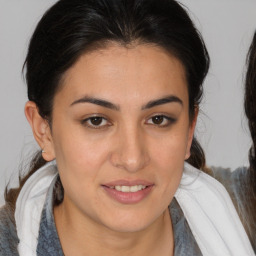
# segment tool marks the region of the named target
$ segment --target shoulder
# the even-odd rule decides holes
[[[253,195],[250,191],[250,186],[248,178],[248,169],[245,167],[240,167],[232,171],[230,168],[215,167],[211,167],[212,172],[212,176],[216,179],[225,187],[229,194],[238,212],[242,218],[246,217],[247,218],[249,207],[250,209],[252,205],[254,200]]]
[[[249,179],[248,171],[249,171],[247,167],[240,167],[232,171],[232,170],[228,168],[216,167],[211,167],[212,172],[212,176],[216,179],[221,183],[222,183],[228,192],[235,206],[241,220],[247,233],[256,253],[256,214],[255,216],[256,208],[256,198],[253,192],[253,189],[250,184]]]
[[[241,180],[244,182],[247,175],[248,168],[246,167],[241,167],[234,169],[236,170],[232,170],[229,168],[217,167],[213,166],[211,168],[210,166],[211,174],[212,176],[222,182],[231,181],[229,180],[237,181]]]
[[[245,167],[240,167],[232,171],[230,168],[215,167],[211,167],[213,177],[223,184],[223,185],[229,193],[232,200],[236,207],[238,211],[242,211],[245,206],[245,204],[250,204],[250,202],[254,200],[253,199],[248,191],[250,190],[250,186],[247,173],[248,173],[248,169]]]
[[[248,188],[249,184],[247,181],[247,168],[245,167],[240,167],[232,171],[230,168],[215,167],[211,167],[212,175],[212,176],[225,186],[225,187],[229,193],[232,199],[236,201],[240,199],[240,197],[244,197],[243,196],[244,189]]]
[[[19,241],[17,236],[15,224],[13,211],[12,208],[7,205],[6,205],[0,208],[0,256],[17,255],[18,255],[17,249],[17,245]]]

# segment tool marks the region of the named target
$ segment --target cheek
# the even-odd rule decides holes
[[[163,165],[169,165],[173,166],[176,164],[183,163],[185,158],[186,150],[188,142],[188,133],[186,132],[176,132],[178,133],[173,133],[168,136],[168,135],[163,137],[156,142],[151,142],[156,145],[151,147],[152,151],[151,155],[154,155],[154,159],[159,161],[159,164],[161,161]]]
[[[84,198],[80,201],[93,202],[96,206],[98,201],[97,194],[93,193],[93,192],[98,185],[100,180],[100,173],[102,173],[104,165],[108,156],[109,147],[105,141],[98,142],[78,132],[74,132],[68,136],[65,130],[58,130],[58,133],[55,137],[55,146],[56,160],[61,180],[65,191],[66,197],[70,198],[73,203],[79,205],[78,199]]]
[[[187,133],[184,129],[184,132],[179,132],[171,134],[163,139],[158,141],[157,145],[151,147],[151,160],[157,168],[157,178],[161,184],[165,184],[165,188],[170,190],[170,189],[175,191],[179,184],[182,175],[187,145],[188,139]]]
[[[64,129],[60,130],[59,128],[58,132],[54,138],[54,145],[55,149],[56,159],[60,172],[71,172],[72,170],[72,175],[78,175],[83,174],[90,175],[94,175],[99,171],[100,167],[106,160],[108,156],[109,146],[106,140],[97,140],[90,136],[86,136],[86,134],[82,132],[69,129]],[[74,131],[71,133],[67,131]]]

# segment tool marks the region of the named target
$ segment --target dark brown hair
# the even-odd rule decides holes
[[[256,238],[256,154],[255,156],[256,148],[256,33],[255,31],[252,42],[249,49],[247,57],[247,70],[245,82],[244,105],[245,113],[248,120],[248,124],[252,140],[252,145],[249,151],[249,167],[243,177],[241,177],[241,183],[243,187],[242,193],[245,204],[245,213],[242,214],[245,216],[240,216],[248,235],[254,249],[256,251],[256,243],[255,245]]]
[[[256,194],[256,158],[255,154],[256,150],[256,31],[247,56],[247,71],[246,76],[245,87],[244,106],[246,115],[248,119],[248,123],[251,136],[252,140],[252,145],[249,152],[249,161],[250,165],[249,170],[249,181],[254,191],[255,196]]]

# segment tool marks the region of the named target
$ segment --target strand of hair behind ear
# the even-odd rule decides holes
[[[22,188],[29,177],[34,173],[41,167],[46,164],[46,162],[43,158],[41,154],[41,151],[37,151],[39,152],[36,152],[30,163],[29,170],[27,174],[23,176],[20,173],[19,180],[19,186],[18,188],[14,188],[8,189],[6,186],[4,196],[6,204],[8,204],[14,211],[17,198]]]

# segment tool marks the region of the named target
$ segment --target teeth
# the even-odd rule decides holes
[[[142,185],[137,185],[133,186],[117,186],[113,187],[118,191],[125,192],[136,192],[142,190],[146,188],[146,186]]]

